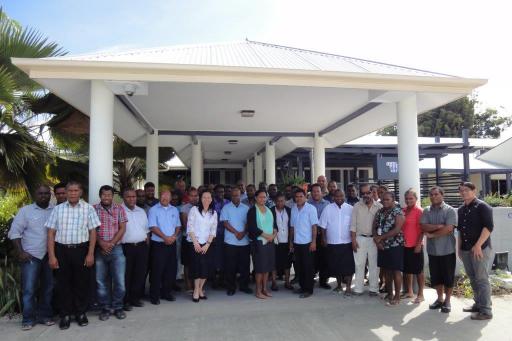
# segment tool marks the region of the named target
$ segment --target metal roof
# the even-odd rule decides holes
[[[440,77],[454,77],[454,76],[390,64],[333,54],[302,49],[260,42],[247,40],[239,42],[219,43],[192,45],[182,45],[166,47],[133,50],[121,52],[104,52],[48,58],[54,60],[99,61],[124,62],[163,63],[170,64],[220,66],[245,67],[300,70],[363,73],[415,76]]]

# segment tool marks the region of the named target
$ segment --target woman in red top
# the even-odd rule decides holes
[[[417,193],[411,188],[405,192],[405,200],[406,206],[403,210],[405,221],[402,228],[405,240],[404,257],[404,266],[405,284],[408,291],[403,294],[403,298],[414,298],[413,287],[413,275],[417,275],[418,293],[414,301],[417,304],[424,301],[423,291],[424,285],[424,276],[423,269],[424,265],[423,244],[423,234],[420,225],[420,220],[422,213],[422,209],[417,206]]]

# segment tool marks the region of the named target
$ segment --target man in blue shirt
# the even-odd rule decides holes
[[[212,276],[212,287],[215,289],[223,285],[224,283],[224,224],[220,221],[221,212],[224,206],[231,202],[225,199],[225,186],[221,184],[217,184],[214,188],[214,200],[213,198],[214,209],[217,213],[218,221],[216,236],[211,245],[212,252],[211,255],[212,259],[211,263],[212,267],[210,270],[210,276]]]
[[[317,250],[315,254],[315,273],[319,272],[319,287],[325,289],[332,289],[328,283],[327,253],[327,249],[321,242],[321,229],[317,229]],[[319,219],[324,209],[329,205],[329,201],[328,201],[323,198],[322,191],[320,184],[313,184],[311,187],[311,197],[307,202],[312,205],[316,208],[317,214],[317,218]]]
[[[152,304],[157,305],[160,303],[160,296],[169,301],[176,301],[172,293],[172,289],[175,285],[177,260],[176,239],[179,234],[181,227],[179,212],[176,207],[170,205],[171,195],[171,191],[163,191],[160,196],[160,202],[153,206],[149,211],[148,215],[149,227],[152,233],[151,240],[151,266],[150,289],[150,300]]]
[[[240,202],[241,194],[239,188],[233,188],[231,194],[231,202],[223,207],[221,213],[220,220],[223,224],[225,228],[224,234],[225,268],[225,279],[227,287],[227,295],[230,296],[234,295],[236,288],[236,274],[239,273],[239,290],[249,294],[253,292],[249,287],[250,257],[250,250],[249,241],[247,233],[247,213],[250,208]]]
[[[290,249],[293,249],[295,254],[295,265],[299,278],[300,289],[295,292],[300,294],[300,298],[305,298],[309,297],[313,294],[314,276],[314,253],[316,250],[316,245],[318,218],[316,207],[306,202],[306,192],[302,189],[297,189],[295,193],[295,205],[293,205],[291,213],[291,228]]]

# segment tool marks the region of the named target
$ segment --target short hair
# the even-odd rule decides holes
[[[196,191],[198,191],[198,189],[193,186],[191,186],[188,190],[187,192],[190,193]]]
[[[275,184],[271,184],[267,186],[269,187],[268,188],[272,187],[276,187],[277,189],[277,185]]]
[[[417,193],[413,188],[409,188],[404,194],[404,198],[405,197],[408,195],[413,195],[416,199],[418,198]]]
[[[100,187],[99,192],[99,196],[101,196],[103,192],[107,191],[111,191],[112,193],[113,194],[114,194],[114,190],[112,186],[108,185],[104,185]]]
[[[265,190],[261,189],[257,190],[255,193],[255,197],[256,197],[261,193],[265,193],[266,196],[267,192]]]
[[[391,198],[394,202],[395,198],[395,196],[394,192],[390,191],[387,191],[383,193],[382,195],[383,197],[386,196],[392,197]]]
[[[50,186],[48,184],[40,183],[42,184],[38,184],[35,188],[36,193],[38,189],[39,190],[40,188],[44,188],[50,190],[51,190]]]
[[[132,191],[136,192],[135,189],[131,188],[132,187],[128,187],[124,189],[123,188],[122,195],[124,197],[126,193]]]
[[[445,193],[443,188],[439,186],[434,186],[429,189],[429,194],[433,193],[431,192],[437,190],[440,192],[440,194],[444,196],[444,192]]]
[[[231,193],[232,193],[236,191],[240,192],[241,194],[241,192],[240,188],[236,187],[232,187],[234,188],[231,188]]]
[[[219,188],[225,189],[225,186],[221,184],[218,184],[214,186],[214,190],[215,192],[219,189],[221,189]]]
[[[354,188],[357,186],[353,183],[349,183],[347,186],[347,190],[349,188]]]
[[[60,188],[64,188],[65,190],[66,186],[66,183],[61,182],[57,183],[57,184],[53,186],[54,191],[55,191]]]
[[[333,183],[337,185],[337,182],[334,180],[330,180],[329,182],[328,180],[328,185]]]
[[[338,193],[343,193],[341,194],[345,195],[345,193],[343,189],[337,189],[333,192],[333,196],[334,196]]]
[[[306,192],[304,191],[305,190],[299,187],[296,188],[298,189],[296,189],[294,194],[301,193],[305,196],[306,196]]]
[[[246,190],[250,188],[254,188],[255,190],[255,185],[253,184],[249,184],[246,186]]]
[[[280,191],[278,193],[277,191],[276,197],[275,195],[276,200],[281,197],[286,198],[286,197],[285,193],[284,193]]]
[[[80,182],[72,180],[73,181],[69,181],[66,185],[66,189],[67,189],[71,186],[77,186],[81,189],[83,189],[82,184]]]
[[[375,184],[371,184],[373,185],[370,185],[370,190],[373,191],[373,189],[378,189],[379,186]],[[361,186],[360,187],[361,189]]]
[[[464,181],[459,184],[459,187],[466,187],[473,191],[476,189],[476,186],[471,182]]]
[[[312,191],[314,187],[316,187],[320,188],[320,191],[322,189],[321,185],[317,183],[315,183],[311,185],[311,189]]]
[[[361,189],[367,186],[370,186],[368,183],[360,183],[359,185],[359,189],[361,192]],[[376,186],[377,185],[373,185],[371,186]],[[371,187],[370,188],[371,190]]]
[[[156,187],[154,183],[152,182],[148,182],[144,184],[144,189],[152,187],[153,188],[155,188]]]
[[[387,185],[384,185],[382,184],[377,187],[380,189],[384,189],[387,193],[389,190],[389,189]]]

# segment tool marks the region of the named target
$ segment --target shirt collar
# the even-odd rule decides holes
[[[131,209],[127,206],[126,206],[124,202],[121,205],[125,210],[126,211],[134,212],[144,210],[136,205],[135,205],[134,209]]]
[[[76,206],[74,207],[81,207],[82,203],[83,205],[83,200],[81,199],[80,198]],[[70,203],[68,202],[70,201],[66,201],[64,204],[68,207],[72,207]]]
[[[43,208],[39,206],[34,202],[33,205],[34,208],[40,210],[47,210],[52,209],[55,207],[51,204],[49,204],[47,208]]]

